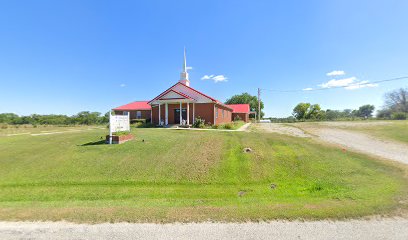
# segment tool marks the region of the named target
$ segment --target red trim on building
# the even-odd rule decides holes
[[[179,84],[179,82],[173,85],[163,92],[148,102],[149,105],[152,101],[153,101],[157,99],[165,94],[175,86],[178,84]]]
[[[151,106],[148,103],[148,101],[136,101],[118,107],[113,109],[113,110],[122,111],[139,110],[151,110]]]
[[[173,92],[184,97],[185,98],[167,98],[170,99],[183,99],[187,98],[190,99],[195,100],[195,99],[187,95],[177,91],[173,89],[170,89],[166,94],[170,92]]]
[[[180,84],[181,84],[186,87],[206,97],[215,102],[217,102],[219,101],[215,99],[197,90],[182,83],[178,82]]]
[[[233,113],[250,113],[250,105],[248,104],[227,104],[227,106],[233,109]]]
[[[209,99],[217,104],[221,105],[231,110],[234,110],[221,102],[199,91],[180,82],[178,82],[172,86],[147,103],[150,104],[152,101],[157,100],[164,95],[171,91],[173,91],[188,98],[192,99],[194,99],[186,95],[172,89],[174,87],[178,84],[180,84],[193,91]]]

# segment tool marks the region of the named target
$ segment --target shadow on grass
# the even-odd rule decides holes
[[[81,145],[77,145],[80,146],[88,146],[97,145],[101,145],[106,144],[106,141],[105,140],[102,140],[98,141],[85,143]]]

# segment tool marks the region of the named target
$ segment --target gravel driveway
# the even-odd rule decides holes
[[[408,145],[385,140],[378,139],[366,134],[339,129],[331,128],[325,128],[323,129],[318,129],[312,130],[314,134],[318,135],[321,140],[332,143],[337,144],[350,149],[360,152],[379,157],[401,162],[407,164],[408,164]]]
[[[257,128],[261,130],[300,137],[316,137],[322,141],[341,146],[341,147],[381,158],[392,160],[408,164],[408,145],[406,144],[396,142],[389,140],[382,140],[366,134],[337,128],[333,125],[345,126],[352,124],[375,124],[373,123],[335,123],[331,124],[327,123],[321,124],[317,123],[293,124],[286,124],[266,123],[258,124]]]
[[[142,224],[120,223],[112,224],[108,223],[91,225],[89,224],[76,224],[64,222],[40,222],[36,223],[16,222],[0,222],[0,239],[53,239],[57,240],[92,239],[318,239],[353,239],[366,240],[387,239],[404,240],[408,239],[408,219],[383,219],[381,220],[366,220],[337,221],[293,222],[277,221],[266,223],[195,223],[183,224],[179,223],[171,224]]]

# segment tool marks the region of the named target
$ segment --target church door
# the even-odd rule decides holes
[[[175,124],[179,124],[180,122],[180,109],[174,109]],[[183,120],[186,120],[187,118],[187,113],[186,109],[182,109],[182,116]]]

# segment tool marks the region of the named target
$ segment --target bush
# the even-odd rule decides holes
[[[192,128],[205,128],[205,120],[198,116],[199,117],[195,118],[195,121],[192,126],[194,127]]]
[[[131,123],[130,127],[131,125],[131,127],[138,128],[142,126],[144,124],[140,122],[136,122],[138,123]]]
[[[6,124],[1,124],[0,127],[2,129],[7,129],[8,127],[8,125]]]
[[[113,133],[113,135],[117,136],[121,136],[130,134],[130,131],[121,131]]]
[[[132,119],[131,121],[130,119],[130,124],[133,124],[140,123],[144,124],[148,122],[146,119]]]
[[[223,128],[226,129],[234,129],[234,124],[232,123],[227,123],[223,125]]]
[[[396,112],[391,114],[391,118],[394,120],[406,120],[407,118],[407,113],[401,112]]]
[[[143,123],[140,122],[130,125],[135,128],[150,128],[154,127],[154,124],[150,123],[151,122]]]
[[[235,116],[233,121],[241,121],[242,120],[239,115],[237,115]]]

